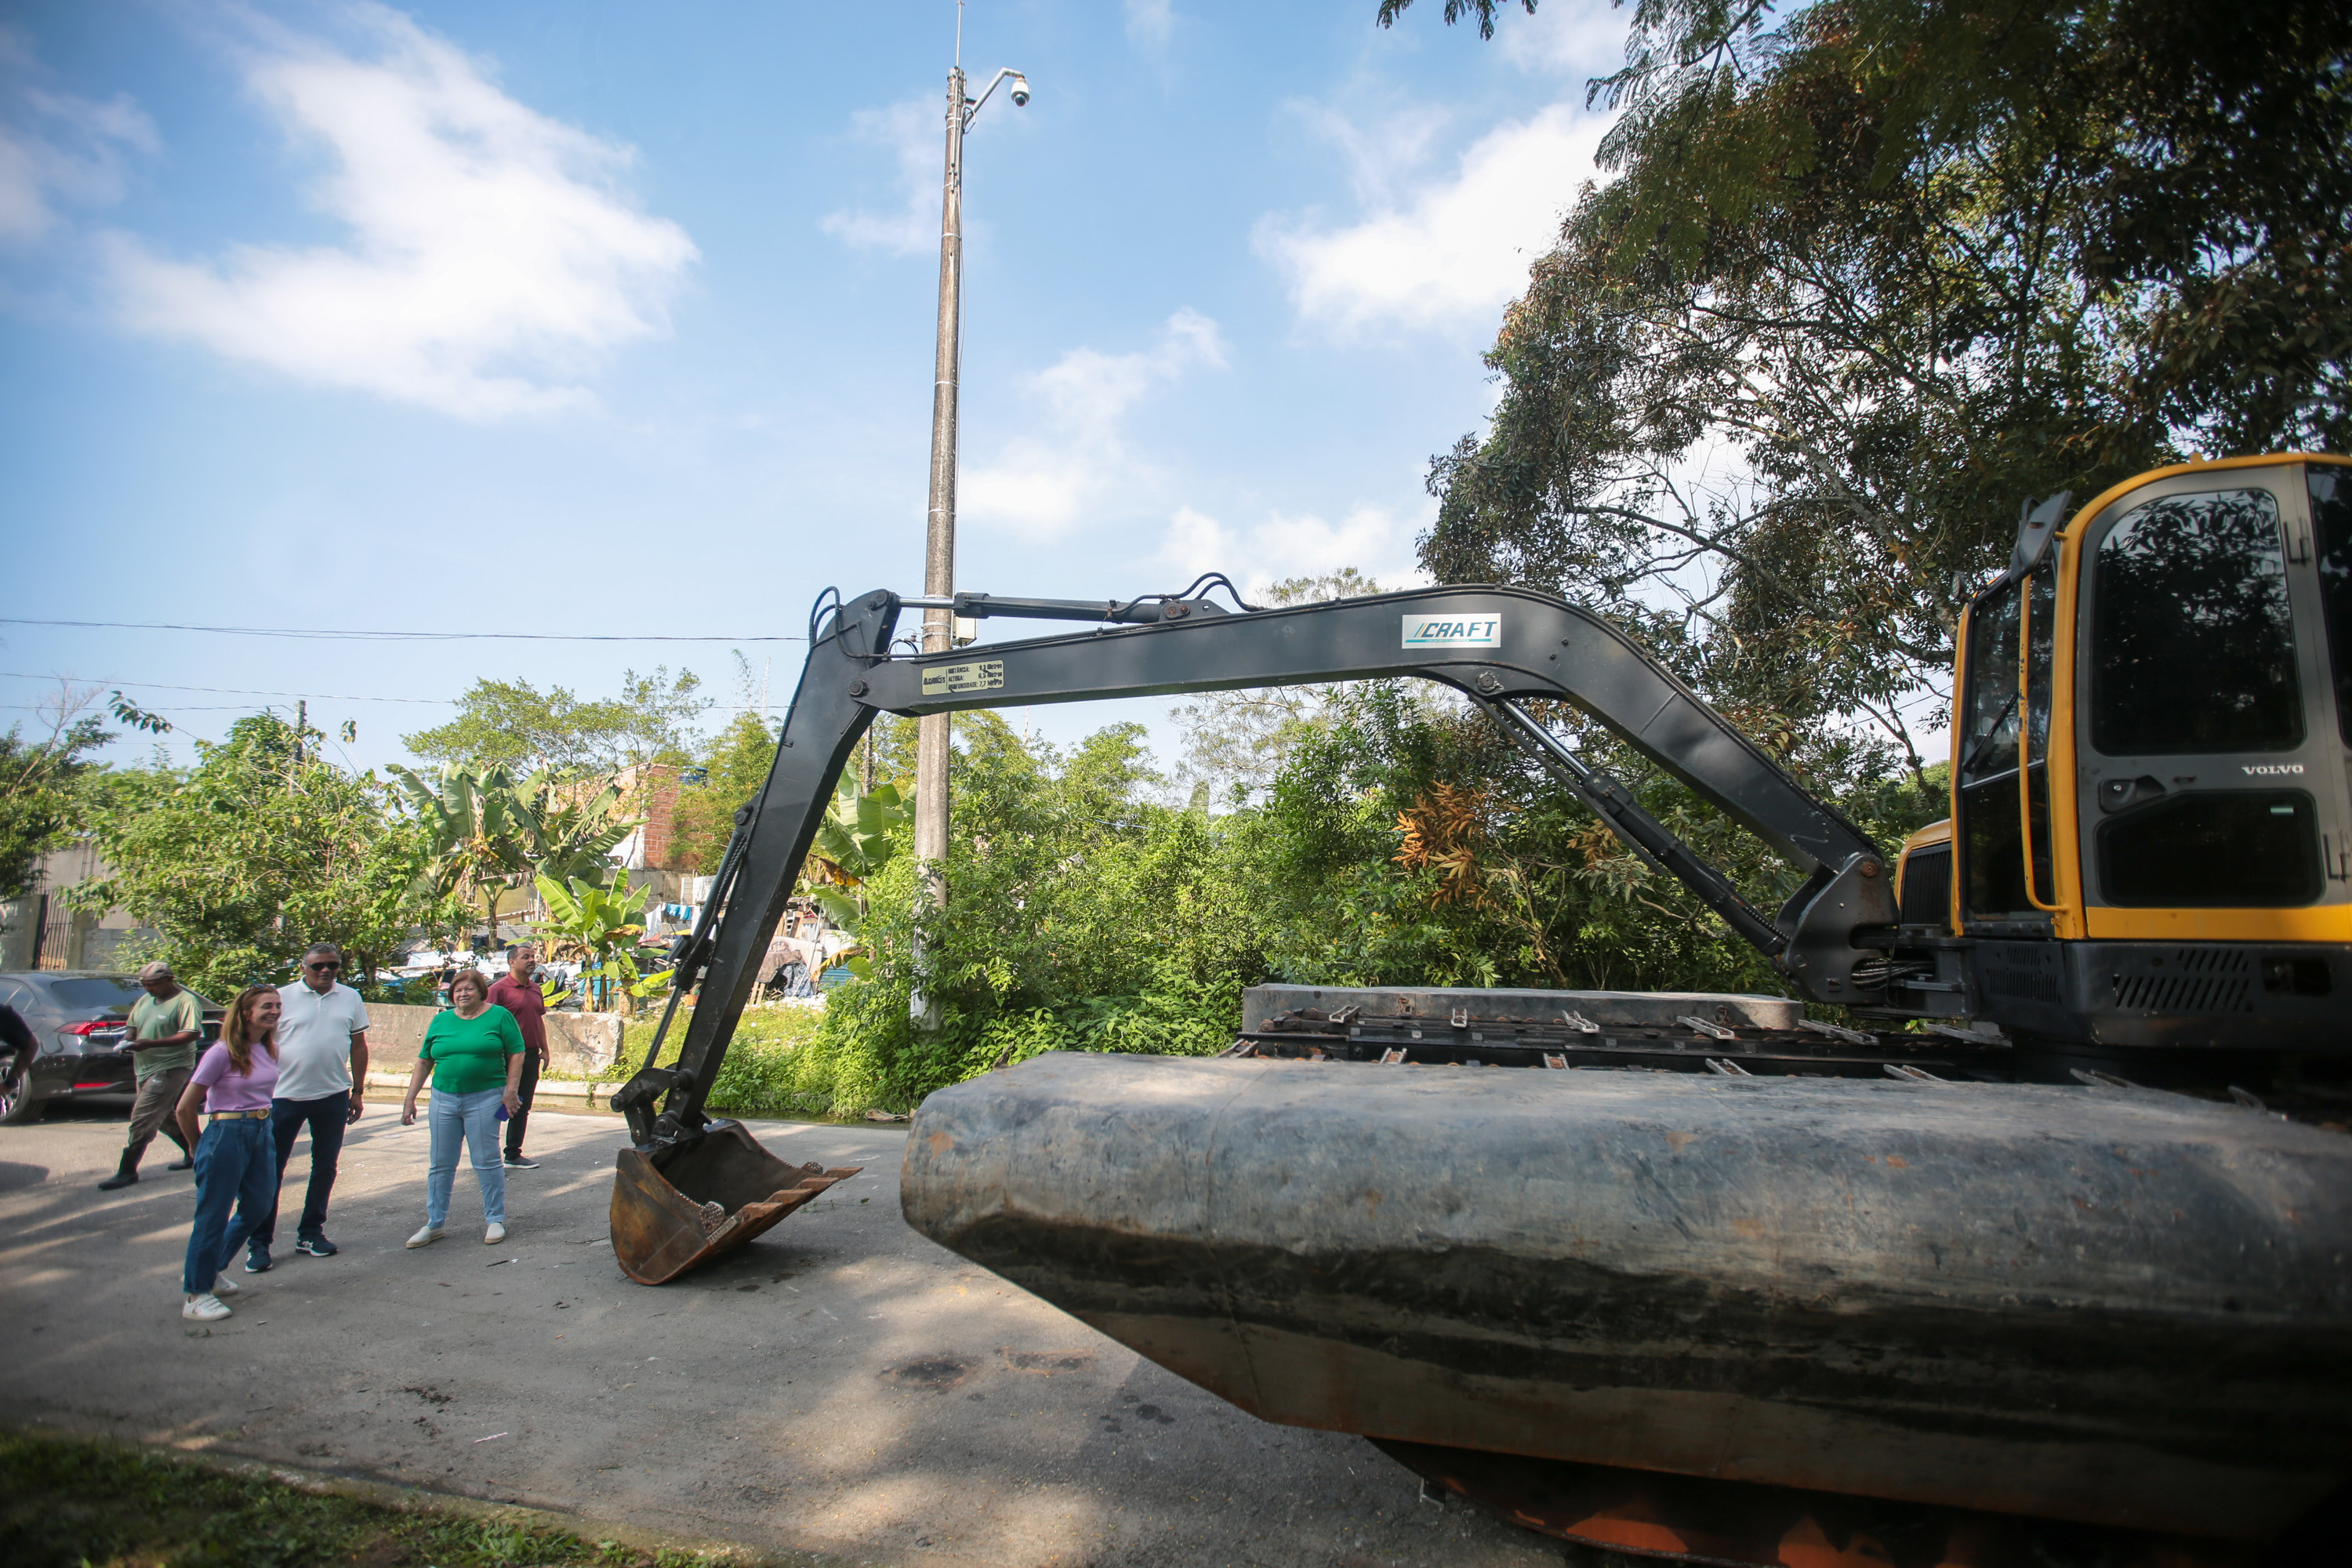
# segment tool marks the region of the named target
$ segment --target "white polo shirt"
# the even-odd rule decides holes
[[[370,1026],[365,1004],[354,990],[338,982],[321,994],[299,980],[278,990],[282,1009],[278,1033],[279,1075],[273,1092],[278,1100],[319,1100],[351,1089],[350,1054],[352,1035]]]

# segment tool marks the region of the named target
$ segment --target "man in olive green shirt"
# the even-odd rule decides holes
[[[156,962],[142,970],[139,982],[146,994],[131,1007],[127,1047],[133,1054],[138,1091],[117,1173],[98,1184],[103,1190],[116,1190],[135,1184],[140,1159],[157,1131],[161,1130],[181,1149],[182,1158],[166,1168],[175,1170],[188,1169],[194,1161],[173,1116],[204,1043],[202,1007],[194,994],[179,986],[169,965]]]

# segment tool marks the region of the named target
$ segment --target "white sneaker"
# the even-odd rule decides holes
[[[420,1248],[442,1238],[443,1231],[441,1227],[428,1225],[409,1237],[404,1244],[408,1248]]]
[[[485,1245],[495,1245],[502,1243],[507,1238],[507,1227],[501,1223],[491,1223],[487,1226],[484,1239]]]
[[[210,1292],[187,1298],[184,1302],[182,1315],[184,1319],[200,1321],[215,1321],[231,1316],[231,1309]]]
[[[239,1293],[241,1288],[225,1272],[216,1277],[215,1284],[211,1293],[215,1298],[225,1298],[234,1296]]]

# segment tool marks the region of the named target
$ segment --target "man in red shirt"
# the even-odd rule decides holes
[[[533,1093],[542,1069],[551,1060],[544,1023],[545,998],[535,978],[535,950],[519,943],[508,949],[509,973],[489,986],[488,1003],[505,1008],[514,1016],[524,1042],[523,1065],[518,1089],[519,1107],[509,1120],[505,1135],[504,1163],[508,1169],[536,1169],[539,1165],[522,1153],[525,1131]]]

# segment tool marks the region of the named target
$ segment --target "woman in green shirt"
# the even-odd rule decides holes
[[[440,1239],[452,1194],[459,1142],[466,1144],[481,1191],[486,1225],[485,1244],[499,1244],[506,1238],[503,1161],[499,1148],[499,1109],[510,1116],[519,1105],[518,1088],[525,1050],[520,1028],[510,1012],[488,1003],[488,983],[478,970],[466,969],[452,981],[450,1010],[437,1014],[428,1025],[403,1103],[402,1124],[412,1125],[417,1117],[416,1099],[429,1070],[432,1076],[426,1225],[405,1242],[413,1249]]]

